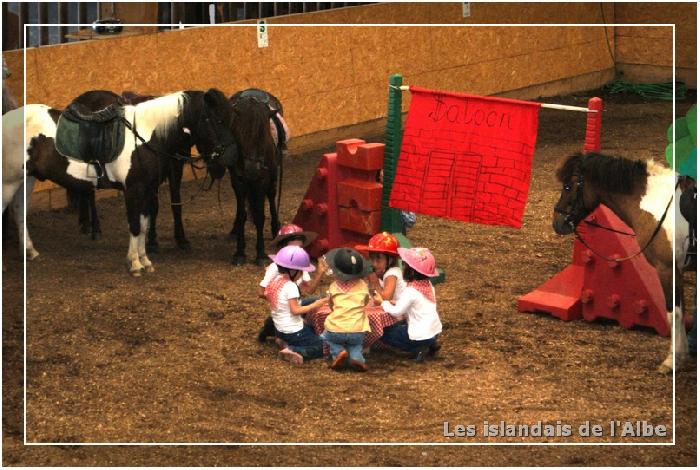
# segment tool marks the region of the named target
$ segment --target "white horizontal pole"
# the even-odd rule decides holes
[[[552,109],[573,111],[584,112],[599,112],[596,110],[592,110],[588,108],[582,107],[565,105],[553,104],[541,103],[541,107],[546,108]],[[403,85],[398,88],[402,91],[407,91],[411,88],[407,85]]]
[[[574,111],[585,112],[598,112],[598,110],[593,110],[588,108],[582,107],[565,105],[553,104],[541,103],[541,107],[546,108],[562,110]]]

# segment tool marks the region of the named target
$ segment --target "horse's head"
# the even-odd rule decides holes
[[[276,147],[270,129],[270,119],[277,111],[271,110],[268,104],[254,97],[244,96],[232,101],[233,118],[232,129],[237,145],[238,150],[243,159],[247,164],[251,164],[259,169],[276,167]]]
[[[578,153],[565,158],[555,174],[563,186],[560,198],[554,209],[553,220],[553,228],[559,234],[566,235],[575,231],[575,227],[601,203],[611,207],[620,205],[623,198],[638,198],[646,192],[647,167],[644,161],[590,152],[585,154]]]
[[[561,235],[567,235],[573,233],[576,227],[599,204],[590,188],[586,186],[584,162],[585,156],[580,153],[566,157],[560,165],[556,172],[557,178],[562,185],[562,189],[559,199],[554,208],[552,225],[555,232]]]
[[[226,97],[221,91],[211,88],[203,96],[202,108],[196,125],[194,139],[200,154],[203,155],[208,165],[216,162],[228,153],[235,152],[235,142],[231,128],[233,115],[231,107]]]

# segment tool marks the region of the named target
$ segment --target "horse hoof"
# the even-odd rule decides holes
[[[101,239],[102,237],[102,236],[101,232],[93,232],[91,237],[93,241],[97,241]]]
[[[268,260],[269,259],[263,258],[257,258],[255,262],[256,265],[259,266],[264,266],[267,264]]]
[[[668,375],[672,374],[673,370],[673,368],[668,366],[665,364],[661,364],[657,369],[658,372],[664,375]]]
[[[142,271],[140,268],[139,270],[131,271],[130,273],[132,277],[141,277],[142,275]]]
[[[37,251],[33,250],[27,252],[27,259],[30,261],[36,260],[38,258],[39,254]]]
[[[146,246],[146,250],[148,254],[157,254],[159,251],[159,245],[156,241],[156,243],[147,243]]]
[[[155,269],[153,265],[148,265],[150,266],[145,266],[145,272],[147,273],[151,273],[155,272]]]
[[[241,256],[234,256],[232,263],[237,266],[241,266],[245,264],[245,257]]]

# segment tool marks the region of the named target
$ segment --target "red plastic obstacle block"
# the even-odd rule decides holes
[[[343,232],[348,231],[355,234],[372,235],[380,231],[381,221],[382,185],[378,180],[379,173],[383,166],[384,144],[366,143],[360,139],[350,139],[336,142],[337,160],[339,176],[338,189],[339,227]],[[343,234],[342,239],[355,239],[357,235]]]
[[[582,315],[580,297],[583,287],[584,276],[583,255],[583,246],[577,239],[574,243],[574,250],[572,263],[562,271],[531,292],[519,298],[517,304],[518,310],[522,312],[539,312],[548,313],[563,320],[568,321],[580,318]]]
[[[333,248],[367,243],[370,236],[380,231],[381,221],[382,185],[379,181],[379,172],[383,166],[384,144],[368,143],[360,139],[350,139],[336,142],[336,153],[325,154],[318,166],[316,172],[302,201],[293,222],[307,230],[319,233],[317,240],[307,249],[312,256],[317,257]]]
[[[625,258],[638,253],[640,249],[635,237],[617,233],[590,225],[583,221],[577,229],[592,250],[585,247],[578,241],[574,241],[574,258],[571,265],[534,291],[518,299],[518,310],[530,312],[536,311],[549,313],[566,321],[582,317],[590,321],[599,318],[615,319],[623,327],[630,328],[636,325],[654,328],[660,335],[668,336],[670,331],[666,319],[664,296],[656,270],[651,266],[642,254],[626,261],[609,261],[598,255],[613,259]],[[585,220],[625,233],[634,233],[609,209],[602,205]]]
[[[317,257],[324,253],[334,245],[338,243],[338,223],[336,207],[336,190],[337,184],[336,153],[324,154],[319,163],[305,195],[299,207],[293,223],[300,226],[305,230],[316,232],[318,236],[312,245],[307,248],[312,257]]]
[[[665,300],[657,272],[642,255],[623,261],[609,261],[597,255],[586,248],[583,252],[584,268],[584,285],[581,293],[582,313],[585,319],[591,321],[597,318],[606,318],[613,319],[627,329],[637,325],[654,328],[660,335],[667,336],[671,333],[666,318]],[[584,239],[596,253],[611,259],[625,258],[639,252],[640,248],[635,237],[623,235],[583,223],[579,230]],[[606,206],[601,206],[586,220],[592,220],[602,226],[628,233],[634,232]]]

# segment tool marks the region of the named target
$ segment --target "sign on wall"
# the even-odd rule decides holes
[[[258,20],[257,25],[258,23],[257,29],[258,47],[263,48],[268,47],[268,38],[267,25],[265,20]]]

